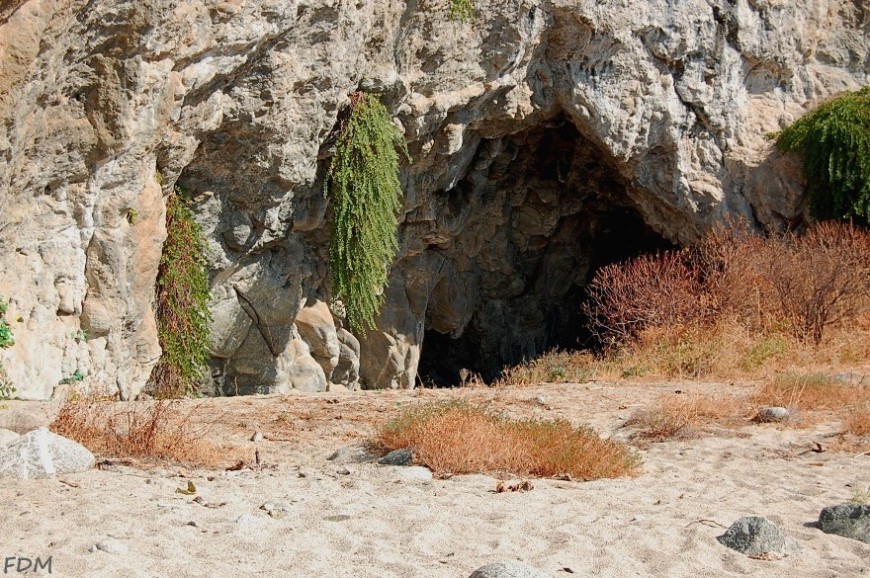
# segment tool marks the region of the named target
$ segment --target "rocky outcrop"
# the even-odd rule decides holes
[[[0,352],[0,359],[21,396],[46,399],[62,379],[83,374],[82,386],[132,396],[142,389],[160,352],[153,314],[153,289],[163,238],[164,197],[177,182],[191,192],[194,211],[208,236],[212,304],[212,372],[216,390],[223,393],[326,389],[329,383],[383,387],[413,387],[425,338],[438,356],[424,362],[449,374],[484,358],[493,366],[535,353],[570,333],[579,296],[594,266],[614,257],[613,243],[688,242],[725,215],[744,215],[763,227],[782,226],[803,218],[802,188],[795,163],[774,153],[766,133],[779,130],[821,99],[867,82],[870,71],[870,15],[857,0],[789,4],[778,0],[657,0],[643,3],[583,0],[475,0],[476,17],[468,22],[450,21],[445,1],[247,0],[140,1],[17,0],[0,2],[0,252],[0,296],[8,298],[17,344]],[[404,129],[413,159],[402,171],[405,198],[398,255],[376,331],[352,337],[333,314],[327,260],[329,204],[322,187],[338,116],[353,90],[377,91]]]

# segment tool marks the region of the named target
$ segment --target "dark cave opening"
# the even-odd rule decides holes
[[[673,247],[671,243],[647,226],[630,198],[614,164],[595,144],[584,138],[568,120],[562,118],[525,133],[502,139],[497,146],[484,142],[477,155],[495,159],[488,163],[476,163],[484,168],[470,171],[453,191],[446,191],[445,203],[455,203],[457,194],[472,215],[453,243],[439,248],[439,253],[456,265],[453,278],[441,282],[462,288],[473,287],[473,295],[452,293],[452,300],[471,300],[473,312],[465,324],[444,324],[444,310],[455,306],[444,299],[430,301],[417,379],[427,386],[454,387],[475,374],[487,382],[497,378],[506,367],[531,359],[553,349],[576,350],[594,346],[581,310],[586,286],[601,266]],[[461,247],[474,245],[482,230],[490,232],[480,253],[469,256]],[[487,229],[486,219],[502,219],[496,227]]]

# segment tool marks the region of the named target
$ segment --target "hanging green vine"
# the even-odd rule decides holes
[[[333,212],[330,251],[334,298],[343,301],[350,330],[359,333],[374,327],[391,266],[397,251],[397,214],[401,207],[401,188],[399,180],[399,151],[409,156],[403,134],[393,122],[387,110],[375,96],[357,92],[352,94],[350,115],[341,128],[335,152],[326,179],[326,191],[333,201]]]
[[[185,204],[182,191],[177,187],[168,198],[166,216],[167,238],[164,244],[157,279],[156,310],[159,340],[163,354],[152,375],[156,396],[163,398],[194,394],[198,391],[198,385],[204,375],[209,354],[209,324],[211,320],[208,304],[209,294],[208,273],[205,262],[206,246],[201,227],[194,219],[192,211]]]
[[[780,151],[797,153],[803,159],[803,170],[809,182],[809,194],[812,211],[817,218],[824,219],[854,218],[865,225],[870,224],[870,86],[861,90],[844,94],[820,106],[800,119],[781,133],[776,141]]]

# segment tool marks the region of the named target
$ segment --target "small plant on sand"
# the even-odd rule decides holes
[[[388,279],[389,271],[398,249],[397,232],[398,225],[397,216],[401,206],[401,185],[399,179],[399,151],[408,154],[403,134],[393,122],[387,110],[375,95],[356,92],[351,95],[350,114],[340,129],[335,154],[331,162],[325,183],[326,193],[333,201],[333,215],[329,253],[334,297],[343,303],[351,330],[360,334],[374,326]]]
[[[737,422],[745,410],[742,400],[731,396],[706,396],[698,394],[678,394],[662,396],[652,407],[638,410],[624,424],[638,429],[636,437],[652,441],[662,441],[673,438],[690,438],[697,435],[699,428],[713,424],[732,423]]]
[[[416,461],[432,469],[437,474],[454,474],[482,472],[544,477],[566,475],[582,480],[616,477],[635,474],[640,464],[638,456],[629,448],[617,442],[602,439],[592,430],[573,426],[565,420],[509,419],[480,406],[457,402],[416,406],[405,409],[400,416],[384,424],[379,430],[375,443],[383,450],[414,447]]]
[[[93,399],[69,399],[64,404],[50,427],[54,432],[79,442],[97,455],[108,457],[177,462],[198,466],[213,467],[233,462],[222,448],[206,441],[209,425],[199,425],[194,418],[202,411],[199,404],[184,412],[180,400],[159,400],[152,402],[127,402],[97,401]]]
[[[870,86],[857,91],[846,93],[821,105],[781,132],[777,139],[777,144],[781,151],[797,153],[802,159],[804,172],[809,182],[809,195],[813,211],[819,219],[833,219],[854,218],[866,225],[870,222]]]
[[[209,283],[205,257],[206,246],[201,228],[183,198],[183,193],[178,187],[168,198],[166,216],[167,238],[164,244],[158,271],[156,301],[156,314],[158,325],[158,337],[163,353],[151,376],[156,397],[169,398],[195,394],[204,375],[209,354],[209,325],[211,318],[208,307]]]

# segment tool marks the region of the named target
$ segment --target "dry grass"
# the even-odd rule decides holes
[[[512,420],[495,414],[481,406],[457,402],[428,404],[408,409],[400,416],[386,423],[379,430],[375,443],[382,449],[414,448],[416,461],[430,468],[437,474],[487,473],[545,477],[565,475],[584,480],[619,477],[636,473],[639,466],[639,458],[627,447],[619,443],[602,439],[590,429],[572,427],[566,420]]]
[[[638,428],[637,437],[653,441],[661,441],[677,437],[684,439],[696,436],[700,428],[714,424],[733,425],[747,416],[747,406],[744,399],[733,396],[707,396],[695,394],[672,394],[661,397],[652,407],[636,411],[624,425]]]
[[[787,373],[778,376],[762,386],[758,393],[753,397],[753,402],[761,405],[778,406],[808,410],[841,410],[867,401],[870,397],[870,387],[844,383],[824,374],[811,374]]]
[[[129,403],[88,400],[70,400],[65,402],[51,426],[51,430],[80,443],[99,456],[118,458],[134,458],[147,461],[181,463],[192,466],[213,468],[229,465],[235,462],[231,451],[226,448],[209,442],[206,438],[211,428],[197,421],[193,418],[204,409],[202,403],[182,412],[178,401],[162,400],[154,402],[137,402]]]
[[[531,386],[543,383],[582,383],[594,378],[599,364],[592,354],[585,352],[570,352],[553,350],[537,358],[506,369],[493,386]]]
[[[865,404],[851,409],[847,415],[845,422],[845,429],[847,433],[861,437],[870,437],[870,402],[865,402]]]

